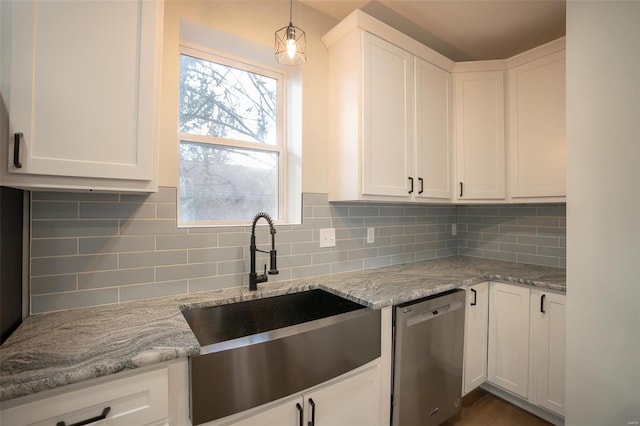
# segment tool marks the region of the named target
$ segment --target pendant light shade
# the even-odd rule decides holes
[[[275,56],[277,61],[282,64],[289,65],[298,65],[306,62],[306,37],[304,31],[292,24],[292,0],[290,0],[290,20],[289,25],[280,29],[275,32]]]

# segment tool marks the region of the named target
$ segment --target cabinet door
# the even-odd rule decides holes
[[[563,50],[508,70],[509,98],[510,193],[512,198],[533,197],[566,197],[566,160],[565,87],[565,51]]]
[[[465,334],[464,357],[463,388],[463,395],[469,393],[487,380],[487,356],[489,305],[489,283],[485,282],[471,286],[467,289],[465,313]]]
[[[169,415],[168,408],[168,376],[167,368],[137,374],[72,391],[60,393],[54,396],[38,400],[1,411],[0,418],[2,424],[14,426],[49,426],[64,422],[68,425],[75,424],[100,415],[109,406],[105,421],[98,423],[113,426],[148,425],[165,424]]]
[[[235,426],[302,426],[303,397],[298,397],[297,398],[288,400],[284,402],[250,417],[233,424]]]
[[[516,285],[492,282],[490,286],[489,307],[488,375],[488,381],[524,398],[528,398],[529,350],[529,326],[530,322],[529,307],[530,289]]]
[[[565,397],[565,350],[566,340],[565,333],[566,329],[565,320],[565,296],[553,293],[534,290],[532,294],[531,301],[533,344],[535,349],[533,355],[535,388],[535,403],[558,414],[564,416]]]
[[[160,1],[37,1],[13,1],[11,24],[11,59],[9,115],[11,140],[9,151],[9,172],[17,174],[120,179],[149,181],[153,179],[154,139],[157,109],[155,99],[159,76],[156,66],[159,50],[163,7]],[[13,160],[14,133],[23,133],[20,143],[21,168],[15,167]]]
[[[362,159],[363,163],[362,192],[368,195],[383,195],[409,197],[411,185],[409,178],[413,178],[413,90],[413,55],[369,33],[363,33],[363,53],[364,57],[363,72],[363,146]]]
[[[379,425],[383,424],[380,414],[379,406],[380,402],[380,372],[378,366],[374,366],[356,375],[305,395],[305,413],[306,419],[305,424],[309,423],[318,426],[342,426],[365,425]]]
[[[445,199],[451,199],[452,193],[452,140],[451,136],[452,124],[452,79],[451,74],[419,58],[415,58],[415,117],[416,139],[416,175],[417,179],[415,197],[423,197]]]
[[[504,73],[500,71],[459,73],[455,75],[456,131],[456,149],[458,186],[455,190],[458,200],[475,200],[488,199],[501,200],[505,198],[505,151],[504,128]]]

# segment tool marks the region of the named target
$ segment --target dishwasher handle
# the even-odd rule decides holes
[[[457,301],[426,311],[411,317],[407,319],[406,326],[409,327],[428,321],[436,317],[453,312],[463,307],[463,302],[459,301]]]

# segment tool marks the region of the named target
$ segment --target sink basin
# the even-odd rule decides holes
[[[190,406],[192,423],[196,425],[227,416],[301,391],[341,375],[379,357],[380,353],[380,311],[370,309],[320,289],[274,297],[182,311],[201,346],[200,354],[190,357]]]
[[[239,338],[258,334],[357,310],[364,309],[362,305],[321,290],[310,291],[290,294],[229,304],[182,311],[184,316],[202,347]]]

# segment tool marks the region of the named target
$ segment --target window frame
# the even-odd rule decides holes
[[[288,222],[288,211],[287,174],[288,166],[287,155],[288,151],[287,142],[287,113],[286,109],[287,97],[287,75],[283,71],[265,64],[192,43],[181,41],[178,50],[178,65],[183,55],[188,56],[271,78],[276,80],[277,84],[276,107],[276,143],[273,145],[266,143],[250,142],[233,139],[213,137],[179,132],[180,121],[179,110],[181,99],[178,99],[178,121],[177,144],[178,174],[177,221],[178,227],[246,226],[249,219],[196,221],[180,221],[180,147],[183,141],[223,147],[246,149],[265,152],[273,152],[278,153],[278,176],[277,201],[278,217],[273,219],[275,223],[283,224]],[[181,82],[180,74],[178,70],[178,86]]]

